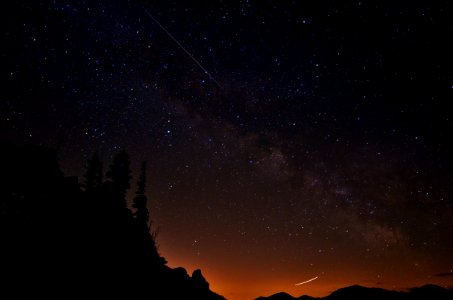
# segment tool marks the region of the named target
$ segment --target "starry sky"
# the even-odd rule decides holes
[[[59,148],[60,162],[66,176],[82,176],[85,160],[99,149],[107,166],[113,155],[123,148],[130,153],[135,180],[141,159],[149,162],[148,198],[154,227],[159,229],[160,251],[172,267],[201,268],[213,290],[232,300],[243,300],[284,291],[294,295],[324,296],[335,289],[354,284],[399,290],[428,283],[453,286],[453,172],[452,155],[453,45],[453,13],[450,1],[339,1],[333,0],[311,1],[244,0],[184,1],[161,0],[151,1],[82,1],[58,0],[50,1],[16,1],[2,11],[0,137],[18,143],[33,142]],[[318,279],[298,287],[294,284],[314,277]]]

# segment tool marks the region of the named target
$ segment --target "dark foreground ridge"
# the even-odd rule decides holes
[[[85,176],[80,185],[77,177],[65,177],[59,168],[56,150],[34,145],[16,146],[0,141],[0,279],[0,298],[9,299],[31,298],[68,299],[77,296],[82,299],[96,297],[100,299],[190,299],[220,300],[226,299],[209,290],[209,284],[198,269],[190,277],[184,268],[172,269],[166,265],[166,260],[159,254],[155,235],[151,227],[146,192],[146,163],[143,163],[135,195],[131,204],[126,203],[126,194],[130,187],[129,156],[124,152],[119,152],[105,173],[100,155],[96,154],[88,161]]]
[[[297,298],[285,293],[278,293],[268,297],[260,297],[255,300],[292,300],[296,299],[301,300],[312,300],[316,299],[329,300],[453,300],[453,289],[447,289],[434,285],[427,285],[409,290],[408,292],[391,291],[379,288],[369,288],[355,285],[348,287],[342,288],[335,291],[328,296],[320,298],[316,298],[305,295]]]

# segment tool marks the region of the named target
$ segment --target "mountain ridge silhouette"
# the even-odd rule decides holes
[[[407,291],[396,291],[373,287],[366,287],[358,285],[353,285],[336,290],[327,296],[323,297],[313,297],[305,295],[298,297],[294,297],[284,292],[280,292],[266,297],[262,296],[255,299],[256,300],[315,300],[313,299],[322,300],[453,300],[453,288],[445,288],[432,284],[428,284],[423,286],[412,288]]]

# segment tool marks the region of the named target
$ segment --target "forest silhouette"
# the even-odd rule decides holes
[[[146,161],[142,164],[132,205],[128,208],[126,194],[131,187],[130,159],[126,152],[118,152],[105,172],[101,156],[97,152],[87,161],[85,174],[80,183],[78,177],[65,177],[59,168],[57,150],[37,145],[17,145],[1,142],[0,218],[1,258],[1,293],[15,299],[27,296],[65,299],[79,296],[84,298],[95,296],[103,299],[121,296],[128,299],[225,299],[209,290],[209,285],[198,269],[190,277],[184,268],[172,269],[166,265],[167,261],[160,254],[156,245],[156,234],[152,231],[146,193]]]

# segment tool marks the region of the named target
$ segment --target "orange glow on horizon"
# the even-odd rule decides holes
[[[338,289],[357,284],[362,286],[382,288],[390,290],[406,290],[410,288],[427,284],[435,284],[446,287],[452,287],[451,278],[429,276],[414,278],[388,273],[386,282],[378,276],[374,278],[359,270],[332,270],[328,273],[318,274],[304,273],[302,269],[299,273],[293,271],[289,272],[280,271],[265,273],[259,271],[259,266],[242,269],[237,269],[228,261],[223,260],[207,261],[200,257],[198,260],[172,253],[171,248],[163,247],[164,255],[168,261],[168,266],[173,268],[184,267],[189,275],[196,269],[201,269],[203,275],[210,284],[210,289],[230,300],[251,300],[261,296],[269,296],[279,292],[284,292],[296,297],[307,295],[314,297],[324,297]],[[312,278],[318,276],[316,280],[300,286],[295,286],[295,284],[304,280]]]

